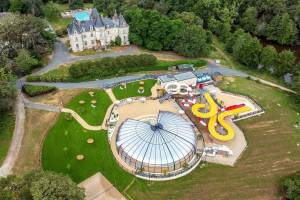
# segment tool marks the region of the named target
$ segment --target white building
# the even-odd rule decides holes
[[[67,29],[71,47],[74,52],[82,51],[86,49],[104,49],[119,36],[121,40],[121,45],[129,45],[129,41],[128,37],[129,31],[129,27],[124,18],[123,15],[117,15],[117,13],[111,18],[100,16],[97,10],[94,8],[92,9],[78,12],[73,15],[73,20],[71,24],[69,24]]]
[[[192,85],[196,85],[197,83],[197,79],[196,75],[192,72],[184,72],[186,73],[181,73],[174,75],[163,75],[158,77],[158,85],[162,86],[160,87],[165,87],[166,85],[170,83],[174,83]]]

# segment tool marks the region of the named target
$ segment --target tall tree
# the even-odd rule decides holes
[[[0,68],[0,114],[2,113],[10,110],[13,109],[16,95],[16,80],[12,73],[9,69],[5,68]],[[1,195],[0,198],[1,200]]]
[[[13,199],[36,200],[48,200],[61,199],[84,200],[84,194],[83,190],[76,185],[70,178],[62,175],[51,172],[34,172],[28,174],[21,178],[13,176],[9,176],[6,178],[0,178],[0,199],[8,199],[15,200]]]
[[[296,58],[293,52],[289,50],[285,50],[281,52],[280,52],[277,58],[277,62],[276,66],[275,73],[277,76],[282,76],[287,73],[291,73],[294,74],[296,70],[295,67]]]
[[[267,38],[270,40],[274,40],[281,44],[290,44],[294,43],[297,39],[297,29],[295,23],[290,18],[288,14],[286,13],[282,14],[284,15],[276,15],[271,21],[268,27],[267,28]]]
[[[84,6],[83,0],[70,0],[69,2],[70,2],[69,4],[69,8],[72,10],[77,9],[85,7]]]
[[[255,32],[257,22],[256,21],[256,20],[258,13],[256,8],[254,7],[248,7],[245,12],[242,16],[241,21],[241,26],[247,31],[253,33]]]
[[[60,14],[61,10],[60,5],[57,4],[52,2],[51,0],[50,2],[43,6],[42,8],[45,16],[48,20],[53,20],[51,21],[55,20],[54,21],[59,19],[60,18]]]
[[[253,37],[250,34],[246,33],[248,34],[243,34],[238,37],[233,47],[233,54],[235,58],[236,59],[240,62],[244,64],[249,67],[256,68],[260,62],[260,56],[262,49],[262,47],[258,39]]]
[[[262,64],[264,68],[269,69],[273,69],[275,67],[278,56],[277,50],[276,50],[273,46],[269,45],[265,47],[264,47],[261,54],[261,60],[260,64]]]
[[[181,55],[189,57],[198,57],[208,55],[210,48],[210,44],[208,44],[209,39],[207,34],[205,30],[201,27],[194,25],[188,25],[178,33],[176,40],[177,41],[174,48],[174,51]]]

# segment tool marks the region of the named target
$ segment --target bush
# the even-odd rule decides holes
[[[85,61],[73,64],[71,66],[69,69],[69,72],[72,78],[79,78],[84,76],[88,76],[97,78],[101,78],[108,77],[114,75],[120,75],[125,74],[131,72],[138,71],[139,68],[153,66],[157,64],[157,60],[155,56],[148,54],[142,54],[140,55],[121,56],[114,58],[103,58],[99,60],[91,61]]]
[[[58,37],[62,37],[67,35],[67,28],[63,27],[65,28],[61,28],[57,30],[56,29],[56,34]]]
[[[298,172],[282,180],[281,184],[281,188],[284,194],[284,199],[295,200],[300,199],[300,172]]]
[[[56,90],[57,89],[56,87],[46,86],[40,86],[28,85],[24,85],[22,88],[23,92],[29,96],[32,97],[44,94],[49,93]]]

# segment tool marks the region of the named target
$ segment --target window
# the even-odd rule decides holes
[[[76,39],[76,42],[78,42],[78,38],[76,37],[75,41]]]
[[[91,33],[91,37],[93,37],[93,33]]]
[[[87,46],[87,42],[85,40],[84,44]]]
[[[82,35],[84,36],[85,39],[86,37],[86,35]]]
[[[77,44],[76,43],[76,48],[79,49],[79,45]]]
[[[94,45],[94,40],[92,40],[92,44]]]

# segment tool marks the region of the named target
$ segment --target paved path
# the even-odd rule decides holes
[[[56,105],[45,104],[41,103],[33,102],[29,100],[26,98],[24,98],[24,103],[25,107],[33,109],[48,111],[53,112],[60,112],[60,107]]]
[[[109,96],[112,101],[112,102],[116,102],[117,100],[111,88],[105,90],[106,92]]]
[[[65,89],[84,88],[105,88],[110,87],[119,83],[126,82],[130,82],[132,81],[144,79],[149,77],[149,76],[142,74],[138,74],[140,75],[134,75],[119,77],[107,79],[100,80],[90,81],[75,83],[64,83],[60,82],[56,83],[50,82],[25,82],[26,84],[35,85],[50,86],[54,86],[61,89]]]
[[[18,156],[21,146],[24,133],[25,113],[24,105],[23,100],[23,96],[20,90],[19,89],[18,93],[15,110],[16,119],[14,131],[13,136],[9,150],[5,160],[0,168],[0,177],[6,176],[11,174],[15,162]]]
[[[140,52],[136,46],[131,45],[127,47],[125,47],[118,51],[106,52],[101,53],[92,55],[82,56],[77,56],[70,54],[64,43],[62,41],[58,40],[59,41],[55,42],[54,49],[53,57],[50,63],[46,66],[42,68],[38,71],[33,74],[43,74],[51,70],[58,68],[60,65],[65,64],[72,63],[77,61],[93,59],[107,57],[115,57],[123,55],[135,55],[140,54]]]

